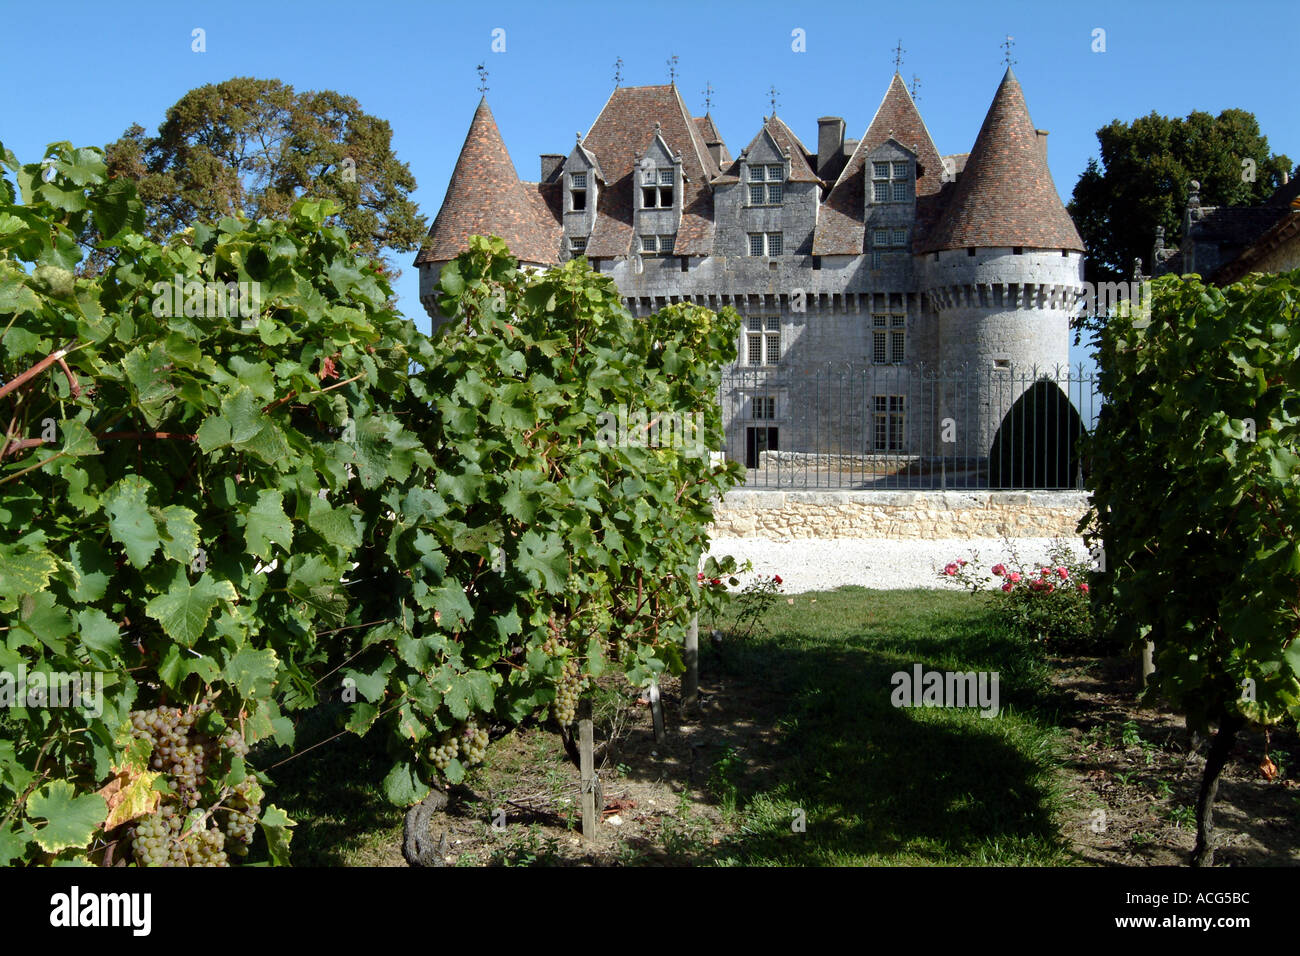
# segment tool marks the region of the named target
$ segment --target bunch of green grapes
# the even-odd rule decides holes
[[[211,781],[219,781],[233,756],[245,756],[249,749],[240,732],[233,729],[218,738],[199,729],[198,720],[213,710],[213,698],[208,698],[189,708],[162,706],[130,713],[133,736],[148,741],[151,747],[150,766],[170,780],[172,792],[155,813],[136,822],[129,832],[136,863],[146,866],[229,866],[229,852],[243,857],[252,840],[262,794],[253,776],[246,777],[220,809],[211,827],[199,827],[197,823],[186,832],[185,813],[199,807],[205,796],[216,799]]]
[[[227,800],[221,811],[224,816],[224,832],[229,845],[228,853],[238,856],[246,856],[254,837],[256,824],[260,811],[261,791],[253,777],[249,776],[233,787],[234,792]]]
[[[152,749],[151,767],[155,770],[164,772],[172,779],[175,792],[183,810],[199,806],[200,791],[207,779],[206,772],[214,757],[214,743],[211,737],[198,731],[196,721],[211,710],[211,700],[205,700],[194,707],[186,709],[160,706],[149,710],[131,712],[133,736],[150,741]]]
[[[454,733],[449,732],[442,737],[438,747],[430,747],[429,758],[439,772],[444,772],[450,761],[459,755],[459,740]]]
[[[178,849],[177,842],[184,819],[175,814],[174,807],[168,803],[157,812],[138,820],[130,833],[132,848],[135,860],[140,866],[164,866],[173,865],[173,851]]]
[[[189,865],[207,867],[229,867],[229,858],[225,850],[226,835],[215,826],[202,829],[197,829],[190,833],[184,842]]]
[[[466,726],[462,734],[463,750],[463,762],[468,766],[472,766],[482,763],[485,758],[489,737],[488,731],[478,727],[475,721],[471,720]]]
[[[551,706],[551,713],[560,724],[565,725],[572,723],[576,716],[577,706],[581,695],[587,685],[587,677],[579,673],[579,668],[575,661],[570,660],[565,662],[561,675],[556,684],[556,695]]]
[[[224,867],[230,865],[224,849],[225,837],[218,828],[199,828],[197,822],[186,832],[186,818],[176,812],[174,805],[166,803],[156,812],[137,821],[130,835],[135,860],[139,865],[164,867],[205,866]]]

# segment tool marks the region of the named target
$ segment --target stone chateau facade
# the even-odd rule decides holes
[[[521,182],[485,98],[476,111],[428,241],[417,258],[421,301],[438,325],[435,290],[440,271],[476,233],[501,235],[520,262],[542,268],[584,254],[594,270],[612,276],[634,316],[680,301],[737,309],[744,318],[738,360],[723,399],[729,457],[754,461],[762,450],[800,451],[801,422],[841,415],[834,454],[941,454],[939,422],[948,417],[971,425],[964,445],[986,456],[998,425],[1024,389],[1005,387],[1012,375],[1067,366],[1070,317],[1083,293],[1083,243],[1059,197],[1047,165],[1046,134],[1031,121],[1020,82],[1008,68],[969,153],[941,154],[897,72],[862,138],[849,140],[841,117],[821,117],[812,150],[774,113],[734,158],[710,115],[692,116],[675,85],[616,88],[584,137],[581,133],[567,154],[542,154],[538,182]],[[864,370],[867,392],[847,410],[824,407],[801,384],[832,366]],[[961,387],[921,384],[921,370],[959,366],[972,372]]]

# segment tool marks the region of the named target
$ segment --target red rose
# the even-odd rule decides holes
[[[1090,593],[1090,588],[1087,583],[1083,583],[1079,585],[1079,590],[1084,593]]]
[[[1000,563],[991,568],[992,574],[1000,577],[1006,574],[1006,566]]]
[[[946,575],[951,576],[956,574],[958,570],[958,565],[955,563],[949,563],[945,568],[943,573]]]
[[[776,584],[780,586],[783,582],[782,579],[779,575],[775,575],[773,579]]]
[[[1001,590],[1005,592],[1009,592],[1013,590],[1014,586],[1010,581],[1006,581],[1001,585]]]
[[[716,586],[722,584],[721,578],[713,578],[710,583]]]
[[[1061,566],[1056,568],[1056,572],[1059,578],[1063,580],[1068,578],[1069,574],[1068,570],[1065,566]]]

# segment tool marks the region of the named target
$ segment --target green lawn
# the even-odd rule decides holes
[[[672,856],[707,865],[1051,865],[1071,862],[1054,816],[1061,799],[1056,773],[1061,763],[1055,705],[1046,670],[1031,649],[1001,629],[977,600],[958,592],[840,590],[779,600],[764,636],[715,645],[703,638],[702,665],[705,683],[744,692],[746,721],[778,731],[762,749],[714,756],[709,792],[729,825],[719,843],[704,839],[669,850]],[[297,865],[362,865],[394,861],[392,848],[400,838],[400,812],[386,806],[376,784],[389,767],[383,753],[344,737],[273,770],[273,800],[300,821],[293,850]],[[1001,716],[983,720],[976,710],[893,707],[891,675],[918,663],[928,670],[999,672]],[[300,725],[299,750],[328,735],[330,716],[318,713]],[[539,735],[528,747],[547,746],[559,753],[553,735]],[[261,754],[255,764],[266,768],[287,754]],[[804,833],[791,830],[797,809],[807,821]]]
[[[726,842],[720,861],[752,865],[1049,865],[1067,862],[1053,817],[1060,798],[1054,777],[1060,760],[1053,701],[1045,670],[1029,647],[1004,632],[974,598],[954,592],[842,590],[796,597],[794,606],[781,602],[768,621],[768,634],[741,644],[727,643],[705,655],[703,667],[772,686],[773,718],[784,731],[770,781],[733,779],[743,831]],[[893,707],[891,675],[917,663],[927,670],[998,671],[1002,715],[985,720],[974,710]],[[791,832],[796,808],[806,815],[806,833]]]

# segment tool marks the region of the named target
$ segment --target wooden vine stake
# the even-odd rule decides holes
[[[682,679],[682,693],[681,710],[684,717],[696,708],[698,701],[699,675],[698,614],[693,615],[686,634],[684,653],[684,660],[686,669]]]
[[[579,701],[578,713],[583,837],[589,841],[595,839],[600,819],[600,812],[604,808],[597,806],[597,797],[598,783],[594,765],[594,732],[591,701],[585,697]]]
[[[661,745],[666,738],[663,707],[659,686],[656,681],[648,687],[648,699],[651,710],[655,741]]]

